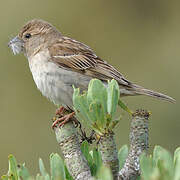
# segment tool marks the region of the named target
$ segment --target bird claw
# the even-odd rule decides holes
[[[65,115],[64,116],[57,119],[53,122],[52,127],[53,129],[58,126],[58,127],[62,127],[63,125],[70,121],[73,116],[74,116],[75,112],[72,112],[72,113]]]

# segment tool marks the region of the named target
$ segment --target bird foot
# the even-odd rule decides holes
[[[72,112],[72,113],[65,115],[57,119],[53,122],[52,127],[53,129],[58,126],[61,127],[65,124],[70,121],[73,116],[74,116],[75,112]]]
[[[55,114],[57,115],[55,116],[63,116],[66,110],[62,105],[61,107],[57,109]]]

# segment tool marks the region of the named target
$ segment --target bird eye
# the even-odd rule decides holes
[[[29,34],[28,32],[25,36],[26,39],[29,39],[31,36],[30,32]]]

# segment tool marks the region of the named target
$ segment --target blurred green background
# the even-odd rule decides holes
[[[14,154],[20,163],[25,161],[27,167],[35,174],[38,169],[38,158],[42,157],[47,165],[50,152],[60,152],[54,134],[51,128],[51,118],[54,114],[55,110],[55,106],[46,99],[37,89],[33,81],[26,58],[22,55],[13,56],[10,50],[7,46],[8,41],[17,34],[22,25],[34,18],[40,18],[50,22],[54,25],[63,33],[90,46],[95,51],[97,55],[106,60],[113,65],[130,80],[150,89],[165,93],[175,98],[177,103],[173,104],[146,97],[129,97],[124,99],[131,109],[142,108],[149,109],[152,113],[150,121],[150,148],[158,144],[168,149],[172,152],[176,147],[180,145],[180,112],[179,107],[180,91],[180,85],[179,81],[180,75],[180,10],[179,12],[180,1],[156,0],[147,1],[143,0],[115,0],[111,1],[95,0],[80,0],[76,1],[58,0],[48,1],[40,0],[37,1],[33,0],[8,0],[1,1],[0,14],[1,29],[0,34],[0,50],[1,54],[0,67],[0,112],[1,116],[0,125],[0,175],[4,174],[7,170],[8,165],[7,158],[10,153]],[[118,134],[117,142],[119,147],[124,144],[128,143],[129,122],[128,115],[121,111],[123,117],[116,131]]]

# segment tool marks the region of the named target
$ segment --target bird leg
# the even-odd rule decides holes
[[[70,121],[73,121],[75,123],[75,127],[78,127],[78,125],[81,130],[81,124],[74,116],[75,112],[71,110],[67,110],[65,107],[61,106],[61,107],[57,109],[55,114],[57,115],[53,118],[54,123],[53,121],[52,128],[59,126],[60,127],[64,125],[66,123]]]
[[[58,126],[61,127],[66,123],[70,121],[73,121],[75,123],[75,127],[78,127],[79,124],[79,128],[81,133],[80,137],[81,135],[81,142],[85,141],[85,139],[88,143],[92,144],[93,140],[95,140],[94,133],[96,132],[92,131],[90,136],[88,137],[87,138],[86,132],[82,130],[81,124],[74,116],[75,112],[72,112],[72,111],[69,113],[68,109],[67,111],[62,105],[61,107],[57,109],[55,115],[56,113],[56,117],[52,118],[54,119],[53,125],[52,123],[52,127],[53,129]],[[69,114],[65,114],[68,112]]]

